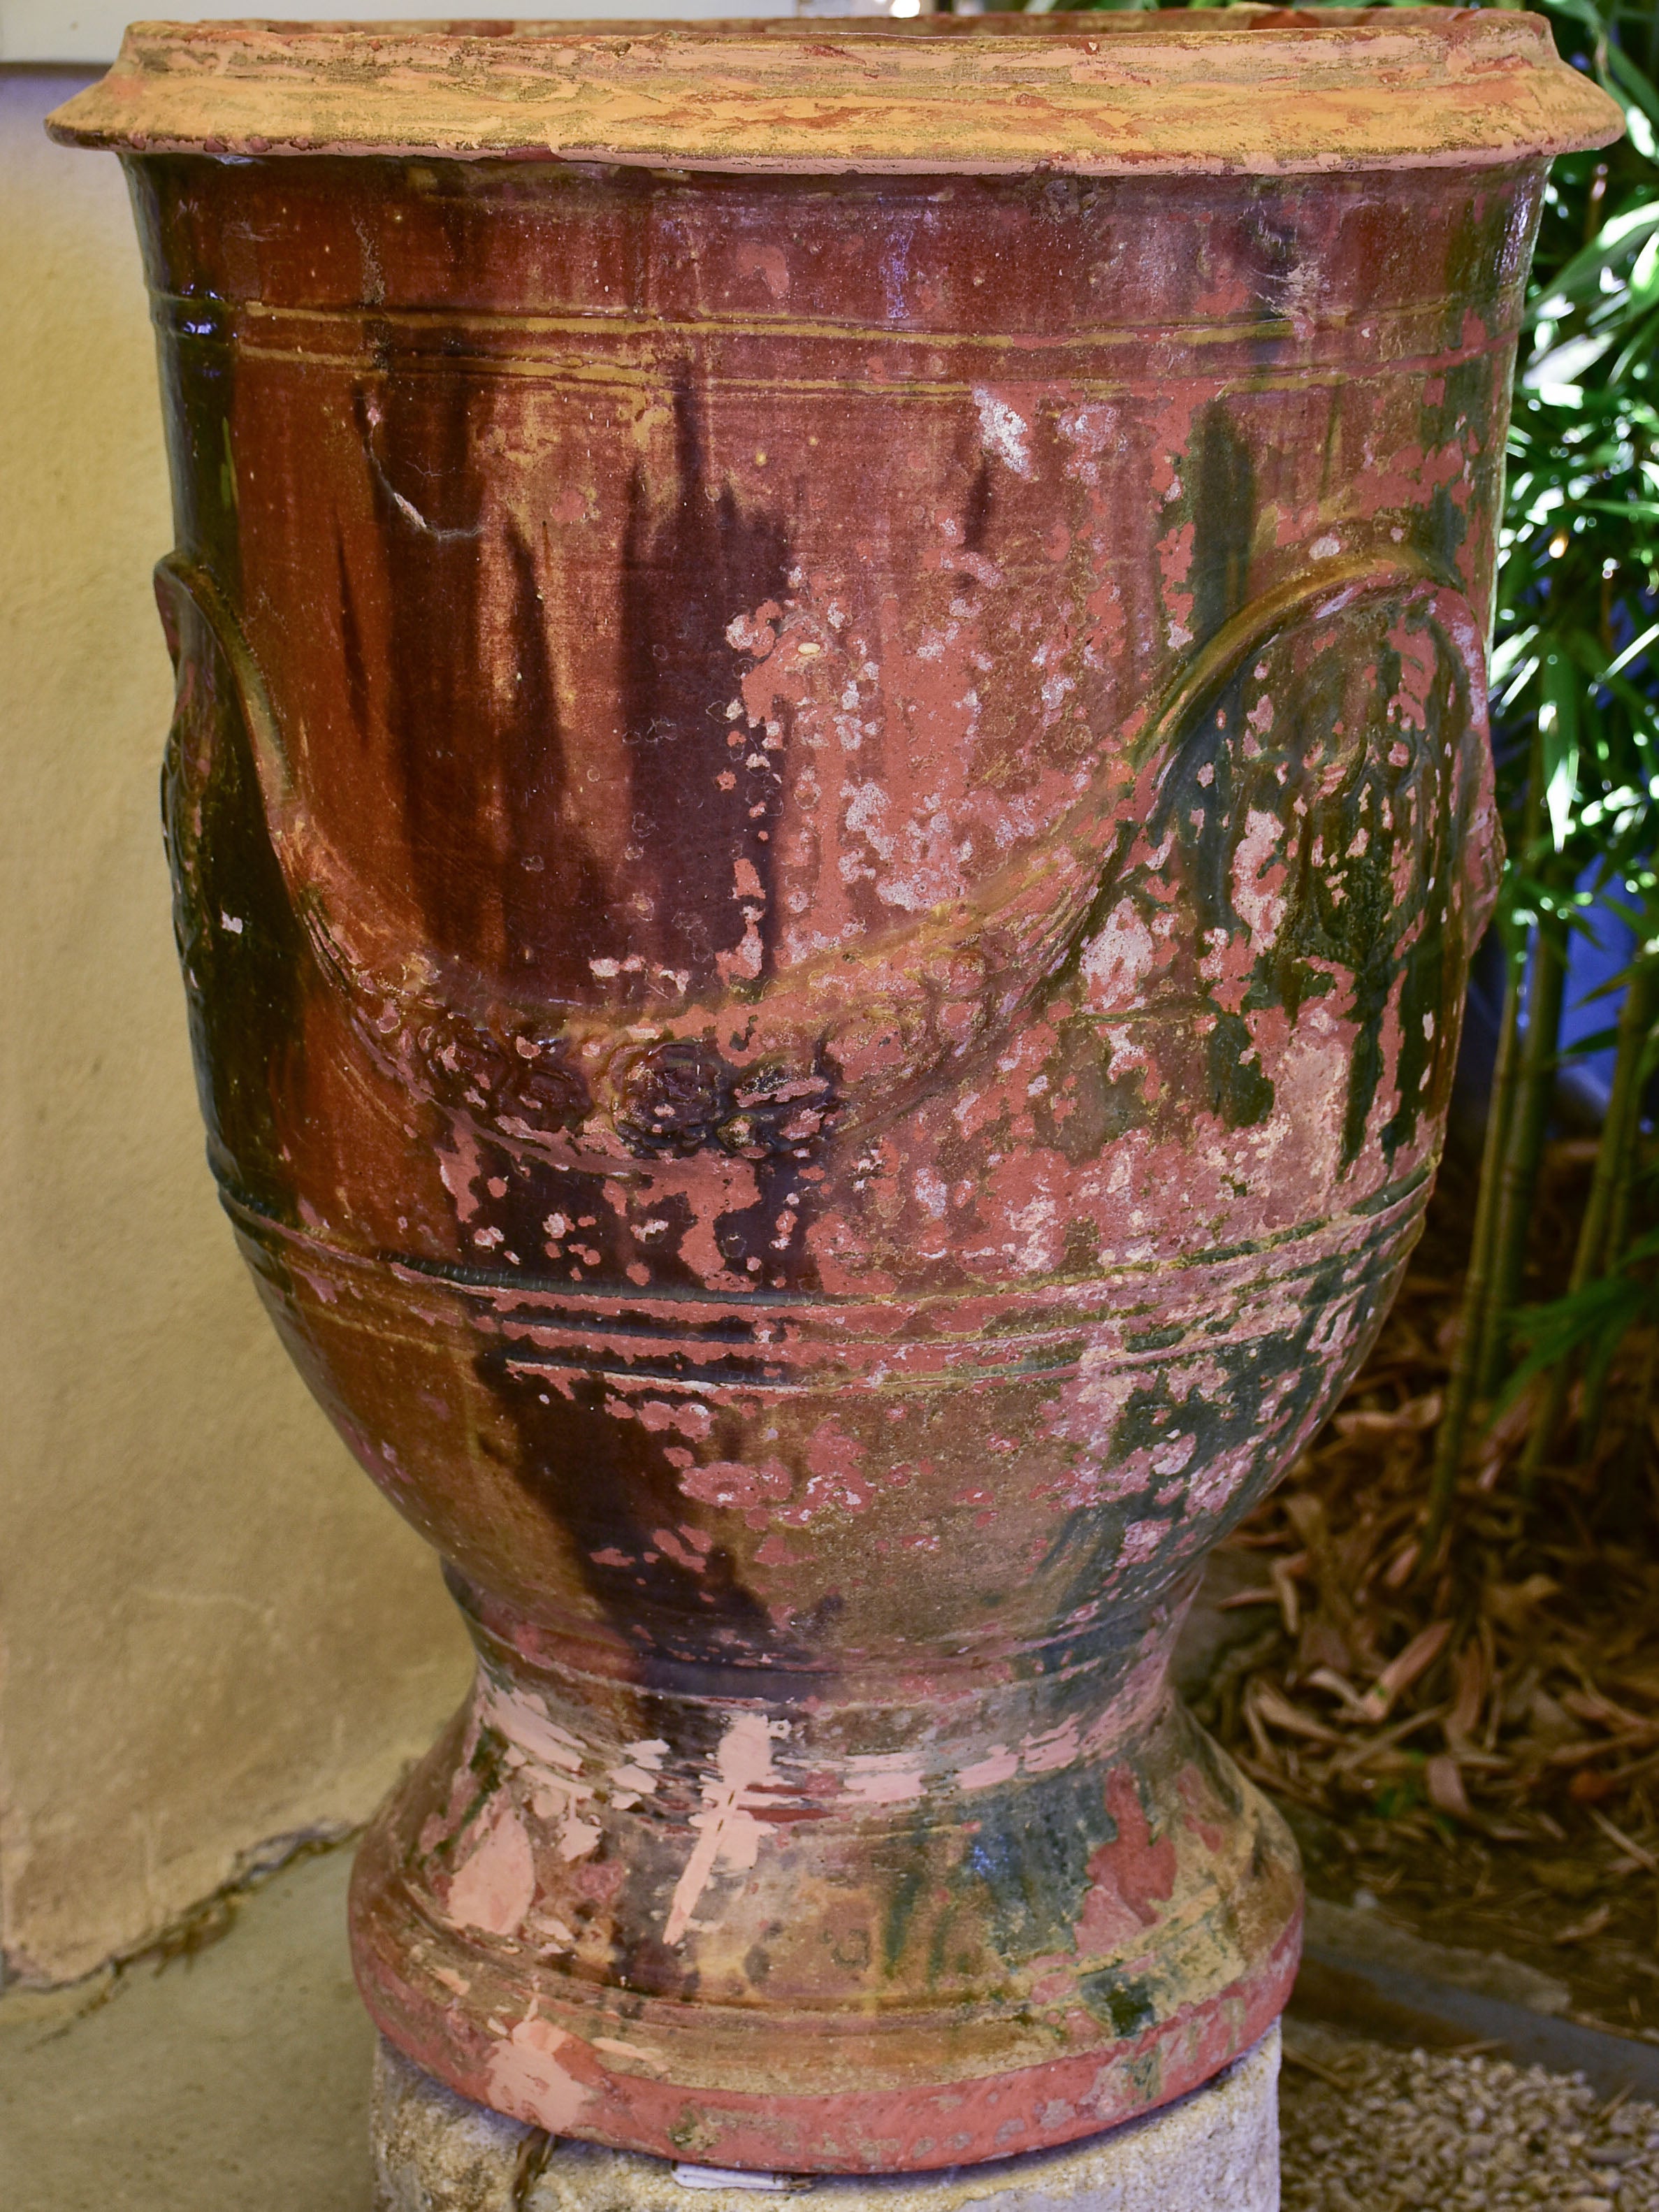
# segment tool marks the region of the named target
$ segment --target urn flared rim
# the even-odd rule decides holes
[[[1496,165],[1607,144],[1623,127],[1618,106],[1559,56],[1542,18],[1509,9],[1291,9],[1251,4],[1190,12],[681,21],[139,22],[108,75],[53,112],[47,127],[59,142],[134,153],[367,155],[595,162],[647,168],[779,174],[1309,174],[1402,167]]]

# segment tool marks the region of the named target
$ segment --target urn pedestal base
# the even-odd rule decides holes
[[[892,1672],[796,1686],[791,1696],[716,1698],[711,1669],[655,1663],[647,1689],[552,1664],[530,1625],[500,1636],[475,1616],[483,1662],[473,1698],[369,1828],[354,1869],[350,1913],[354,1972],[376,2025],[413,2063],[465,2098],[553,2135],[712,2167],[880,2175],[1003,2160],[1097,2135],[1197,2088],[1256,2044],[1287,2001],[1299,1948],[1300,1878],[1294,1844],[1280,1819],[1162,1684],[1182,1604],[1158,1607],[1122,1651],[1091,1648],[1031,1683],[982,1682],[989,1669],[940,1668],[926,1702],[904,1703]]]
[[[462,2099],[423,2073],[381,2039],[376,2061],[373,2124],[377,2212],[756,2212],[780,2197],[810,2200],[802,2212],[1278,2212],[1279,2201],[1277,2100],[1280,2034],[1276,2024],[1249,2052],[1199,2090],[1139,2119],[1052,2152],[921,2174],[722,2178],[715,2169],[690,2168],[576,2140],[558,2141]]]

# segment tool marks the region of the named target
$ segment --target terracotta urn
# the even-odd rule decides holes
[[[734,2168],[902,2171],[986,2160],[1079,2138],[1204,2083],[1273,2022],[1297,1965],[1300,1877],[1284,1825],[1170,1694],[1166,1662],[1206,1555],[1310,1439],[1367,1350],[1417,1233],[1441,1144],[1467,969],[1495,883],[1483,661],[1516,319],[1548,157],[1613,137],[1620,118],[1524,13],[1212,13],[721,25],[144,26],[52,129],[125,160],[155,305],[178,525],[157,587],[179,678],[163,801],[210,1158],[237,1237],[292,1357],[368,1474],[439,1551],[479,1653],[474,1694],[363,1844],[352,1903],[356,1968],[374,2020],[419,2066],[472,2098],[559,2133]]]

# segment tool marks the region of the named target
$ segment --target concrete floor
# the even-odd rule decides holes
[[[351,1854],[338,1850],[294,1864],[244,1899],[226,1938],[156,1972],[147,1964],[76,1992],[42,1997],[15,1990],[0,1998],[0,2205],[7,2212],[370,2212],[372,2196],[366,2121],[374,2037],[351,1979],[344,1942],[344,1901]]]

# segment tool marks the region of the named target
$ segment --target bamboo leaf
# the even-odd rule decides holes
[[[1534,322],[1558,317],[1563,308],[1583,299],[1599,297],[1601,274],[1614,267],[1659,228],[1659,204],[1634,206],[1603,225],[1595,240],[1572,258],[1551,283],[1548,294],[1530,310],[1528,319]]]
[[[1571,826],[1573,803],[1577,787],[1581,688],[1569,657],[1559,650],[1551,650],[1544,658],[1540,676],[1544,698],[1539,711],[1539,728],[1542,742],[1543,796],[1554,848],[1559,854],[1565,847]]]
[[[1613,82],[1614,97],[1619,98],[1628,113],[1633,105],[1655,123],[1659,123],[1659,90],[1617,46],[1609,44],[1607,52],[1607,70]],[[1652,153],[1638,147],[1650,160]]]
[[[1641,633],[1608,664],[1606,674],[1612,675],[1621,673],[1627,665],[1651,645],[1659,641],[1659,623],[1656,623],[1646,630]]]
[[[1631,1271],[1659,1255],[1659,1231],[1654,1231],[1630,1245],[1617,1267],[1559,1300],[1518,1310],[1512,1317],[1513,1334],[1533,1347],[1510,1377],[1498,1402],[1500,1413],[1514,1402],[1535,1376],[1588,1346],[1593,1361],[1599,1358],[1603,1374],[1629,1329],[1639,1321],[1659,1321],[1659,1285],[1640,1279]]]

